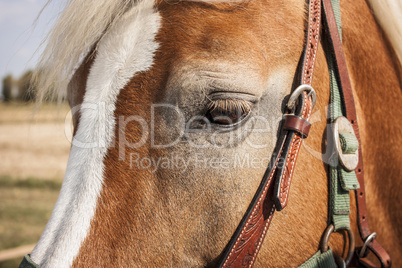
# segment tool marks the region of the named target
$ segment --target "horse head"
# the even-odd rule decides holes
[[[105,28],[96,29],[97,39],[79,52],[83,58],[68,84],[68,100],[73,111],[74,134],[68,164],[59,198],[43,235],[31,255],[32,260],[44,267],[95,267],[116,266],[161,267],[195,267],[216,265],[249,205],[273,156],[287,97],[295,87],[306,40],[305,33],[307,22],[305,1],[161,1],[137,0],[119,10],[119,16],[108,21]],[[271,226],[269,237],[262,248],[256,264],[280,266],[299,265],[315,252],[322,233],[327,224],[327,173],[322,152],[325,147],[326,108],[329,97],[329,77],[324,52],[319,48],[313,85],[318,95],[316,111],[312,116],[313,126],[309,138],[302,149],[296,166],[288,208],[276,217]],[[345,11],[346,29],[356,29],[358,24],[351,19],[352,10],[362,9],[363,17],[372,16],[364,2],[358,0]],[[86,16],[86,11],[75,5],[77,15]],[[368,23],[370,27],[377,27],[372,18]],[[349,30],[351,36],[361,35]]]

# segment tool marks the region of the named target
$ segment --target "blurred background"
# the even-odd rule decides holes
[[[68,116],[69,110],[67,103],[58,103],[47,102],[38,107],[34,103],[35,99],[33,94],[29,92],[31,75],[40,54],[39,46],[59,14],[61,1],[55,0],[44,9],[38,20],[37,17],[48,0],[0,0],[0,76],[1,80],[0,105],[0,268],[9,267],[18,267],[23,255],[30,252],[40,236],[49,218],[60,189],[67,162],[70,144],[69,139],[71,132],[71,121]]]

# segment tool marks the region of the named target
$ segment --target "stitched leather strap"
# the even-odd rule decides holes
[[[324,17],[323,24],[325,32],[328,36],[329,42],[332,47],[337,66],[338,73],[345,104],[347,118],[351,123],[359,143],[359,162],[355,171],[360,187],[355,192],[357,206],[358,220],[358,224],[361,237],[363,241],[371,234],[369,227],[366,209],[365,195],[364,178],[362,152],[358,124],[352,89],[345,58],[336,23],[330,0],[323,0]],[[369,244],[368,248],[377,256],[381,263],[382,267],[391,267],[391,259],[387,253],[375,239],[373,242]],[[360,261],[365,267],[370,267],[370,262],[363,257]]]
[[[277,147],[273,155],[273,159],[269,165],[264,175],[261,183],[247,211],[223,254],[219,267],[251,267],[254,263],[274,214],[275,208],[280,209],[286,206],[293,172],[298,153],[303,139],[301,134],[289,128],[283,131],[278,140]],[[308,37],[305,52],[301,83],[311,85],[319,39],[321,16],[321,0],[310,0],[309,6]],[[308,122],[313,106],[312,99],[304,91],[299,100],[299,105],[295,114]],[[275,205],[274,198],[274,186],[276,186],[276,195],[280,198],[275,198],[279,204]],[[281,159],[285,161],[285,165],[277,165]],[[271,182],[276,181],[276,184]]]
[[[285,160],[285,164],[279,166],[275,176],[275,183],[274,200],[277,210],[279,211],[286,207],[288,200],[291,182],[294,169],[303,138],[301,134],[294,131],[288,130],[284,132],[285,140],[284,148],[281,153],[281,159]],[[312,0],[309,4],[308,36],[303,68],[302,74],[301,83],[307,85],[311,85],[313,76],[317,50],[319,45],[321,17],[321,1],[317,0]],[[311,99],[307,97],[307,92],[303,92],[302,109],[294,113],[308,122],[312,111],[312,106]]]

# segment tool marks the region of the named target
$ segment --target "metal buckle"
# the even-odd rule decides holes
[[[359,254],[359,258],[364,258],[364,256],[365,256],[368,245],[370,243],[375,239],[376,239],[376,235],[378,235],[374,232],[368,236],[365,241],[363,246],[362,247]]]
[[[340,116],[335,120],[333,130],[334,139],[335,145],[335,149],[336,151],[341,164],[346,170],[351,171],[355,170],[358,164],[359,160],[359,152],[357,149],[355,153],[351,154],[344,154],[342,150],[339,135],[340,132],[346,132],[351,133],[355,135],[353,127],[347,118],[343,116]]]
[[[311,97],[312,99],[312,108],[314,108],[316,101],[316,94],[314,89],[309,85],[303,84],[305,85],[300,85],[291,95],[289,99],[287,104],[287,108],[290,110],[294,110],[296,102],[300,95],[305,91],[309,92],[308,93],[307,97]]]
[[[348,266],[354,254],[355,245],[355,241],[353,233],[350,228],[346,228],[348,229],[341,229],[346,232],[347,232],[349,240],[349,249],[348,254],[345,260],[344,259],[345,266]],[[328,242],[331,234],[334,233],[334,225],[330,223],[325,230],[320,243],[320,249],[322,253],[326,252],[328,249]],[[337,260],[338,264],[341,261]]]

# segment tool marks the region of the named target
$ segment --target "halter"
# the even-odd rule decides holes
[[[288,201],[290,186],[297,158],[303,139],[307,138],[310,127],[309,119],[316,100],[315,91],[311,86],[317,50],[320,39],[321,20],[323,27],[323,33],[327,39],[323,41],[327,56],[331,80],[330,115],[333,142],[332,155],[330,162],[330,192],[329,196],[330,204],[330,223],[323,234],[320,246],[320,250],[300,267],[345,267],[353,262],[354,266],[375,267],[367,258],[368,249],[374,253],[379,260],[382,267],[391,267],[391,260],[388,254],[375,239],[377,234],[370,232],[367,218],[365,198],[363,164],[359,131],[352,89],[340,38],[340,19],[339,0],[309,0],[309,8],[307,40],[304,54],[300,81],[301,85],[291,94],[287,106],[289,112],[284,117],[281,134],[279,138],[271,161],[263,177],[260,185],[250,205],[223,254],[219,267],[252,267],[265,237],[275,211],[280,211],[286,207]],[[332,232],[343,231],[347,233],[349,238],[349,250],[346,260],[334,255],[328,245],[329,238]],[[349,216],[349,190],[354,190],[356,199],[359,231],[364,244],[362,248],[355,250],[353,233],[350,229]]]

